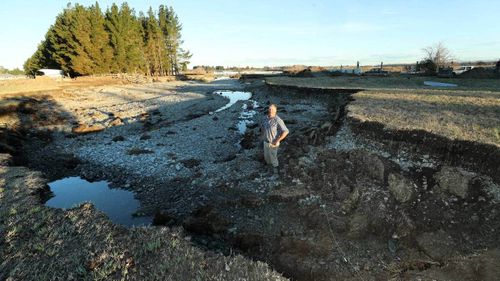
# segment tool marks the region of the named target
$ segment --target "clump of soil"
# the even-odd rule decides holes
[[[494,78],[499,78],[500,76],[498,72],[495,72],[495,69],[493,68],[476,67],[459,75],[460,78],[479,78],[483,79]]]
[[[151,150],[147,149],[136,148],[132,148],[127,151],[128,156],[129,155],[135,155],[148,154],[155,153]]]

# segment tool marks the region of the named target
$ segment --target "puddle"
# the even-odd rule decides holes
[[[139,226],[150,225],[152,220],[150,217],[133,217],[132,215],[140,206],[139,201],[134,198],[134,193],[126,190],[114,188],[109,188],[109,183],[105,181],[89,182],[79,177],[70,177],[52,182],[48,184],[54,196],[45,203],[46,206],[65,209],[71,208],[84,202],[90,202],[98,209],[103,212],[115,223],[130,227],[133,226]]]
[[[219,112],[224,110],[230,107],[239,101],[250,101],[252,105],[248,106],[247,102],[242,105],[242,110],[238,119],[239,120],[237,124],[238,132],[243,135],[246,131],[248,125],[253,123],[252,118],[257,113],[254,109],[260,106],[258,104],[256,101],[249,99],[253,96],[251,92],[234,91],[226,90],[221,90],[213,92],[229,99],[228,103],[222,107],[216,110],[215,112]]]
[[[457,87],[457,84],[447,83],[438,82],[432,81],[424,81],[424,85],[428,86],[437,87]]]

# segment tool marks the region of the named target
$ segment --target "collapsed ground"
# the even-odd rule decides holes
[[[496,242],[500,232],[497,146],[494,137],[483,143],[473,140],[453,140],[438,131],[385,129],[378,118],[385,116],[375,110],[365,111],[371,105],[369,97],[380,97],[375,92],[361,92],[355,87],[316,87],[313,83],[302,85],[251,80],[241,83],[231,80],[220,80],[210,84],[192,82],[175,87],[162,84],[92,88],[65,92],[67,100],[55,99],[37,100],[25,103],[23,118],[37,125],[31,129],[23,148],[24,164],[44,172],[45,178],[54,179],[70,175],[79,175],[88,179],[108,179],[117,186],[135,191],[142,207],[136,215],[155,215],[155,224],[184,228],[190,234],[196,247],[227,254],[235,251],[253,259],[264,261],[283,274],[297,280],[322,280],[341,279],[364,280],[421,278],[426,279],[473,280],[477,277],[494,280],[500,255]],[[257,126],[251,124],[245,136],[239,135],[236,126],[242,105],[253,106],[253,101],[239,102],[227,110],[210,114],[226,102],[212,92],[219,89],[247,90],[253,92],[261,113],[267,103],[278,103],[279,113],[292,133],[281,149],[282,176],[280,181],[271,180],[262,162]],[[484,115],[498,118],[498,92],[479,93],[478,98],[489,98]],[[50,107],[60,114],[44,116],[40,110],[30,116],[29,104],[36,104],[42,108]],[[17,222],[3,222],[3,228],[10,232]],[[391,91],[389,95],[404,97],[404,93]],[[378,108],[390,108],[390,104],[378,104]],[[423,95],[434,95],[433,91],[421,91]]]

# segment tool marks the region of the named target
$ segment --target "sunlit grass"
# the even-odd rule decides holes
[[[353,94],[354,101],[350,102],[347,107],[348,117],[360,121],[376,122],[383,124],[386,129],[401,130],[422,130],[452,139],[478,142],[500,146],[500,79],[452,79],[429,77],[413,77],[409,79],[401,77],[336,77],[306,78],[282,77],[266,78],[267,84],[303,87],[308,88],[343,88],[360,89],[360,92]],[[431,80],[440,82],[455,83],[459,87],[447,89],[430,89],[422,83],[426,80]]]
[[[397,130],[423,130],[452,139],[480,142],[500,146],[500,140],[498,132],[500,131],[500,95],[481,92],[443,91],[437,93],[424,90],[404,91],[363,91],[353,95],[354,101],[348,105],[348,116],[361,121],[380,122],[387,128]]]
[[[431,89],[430,87],[424,85],[424,81],[433,81],[447,83],[457,84],[457,87],[446,89],[451,91],[458,90],[470,90],[475,91],[480,90],[493,91],[500,92],[500,79],[473,79],[451,78],[425,77],[413,77],[409,78],[401,77],[364,77],[366,76],[356,77],[340,76],[338,77],[318,77],[310,78],[288,77],[272,77],[266,78],[266,83],[273,85],[279,85],[303,87],[324,88],[371,89]],[[440,89],[434,87],[433,89]]]

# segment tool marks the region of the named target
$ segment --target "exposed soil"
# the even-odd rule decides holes
[[[397,132],[385,133],[381,128],[346,119],[346,106],[357,89],[314,89],[266,85],[259,80],[249,80],[244,84],[231,80],[219,80],[211,84],[189,83],[173,87],[154,84],[134,88],[91,89],[69,111],[70,126],[63,121],[56,131],[51,126],[47,137],[37,137],[47,126],[25,128],[23,152],[24,165],[43,172],[46,178],[54,179],[69,175],[78,175],[88,179],[105,179],[120,187],[134,191],[141,204],[138,215],[155,215],[154,224],[182,228],[190,234],[196,247],[229,255],[236,252],[250,258],[268,263],[277,271],[295,280],[478,280],[495,280],[499,276],[500,250],[497,242],[500,237],[500,187],[496,172],[498,149],[486,152],[471,144],[451,144],[444,139],[437,139],[436,150],[431,146],[433,138],[427,138],[429,143],[416,142],[409,136]],[[252,102],[241,101],[226,110],[215,113],[226,101],[212,91],[225,89],[250,91],[260,106],[253,121],[257,124],[268,103],[278,104],[278,113],[291,131],[280,149],[280,179],[274,179],[263,163],[258,125],[250,124],[245,135],[240,135],[236,128],[242,105],[253,106]],[[104,99],[98,99],[100,92],[108,93]],[[121,103],[115,101],[131,99]]]

